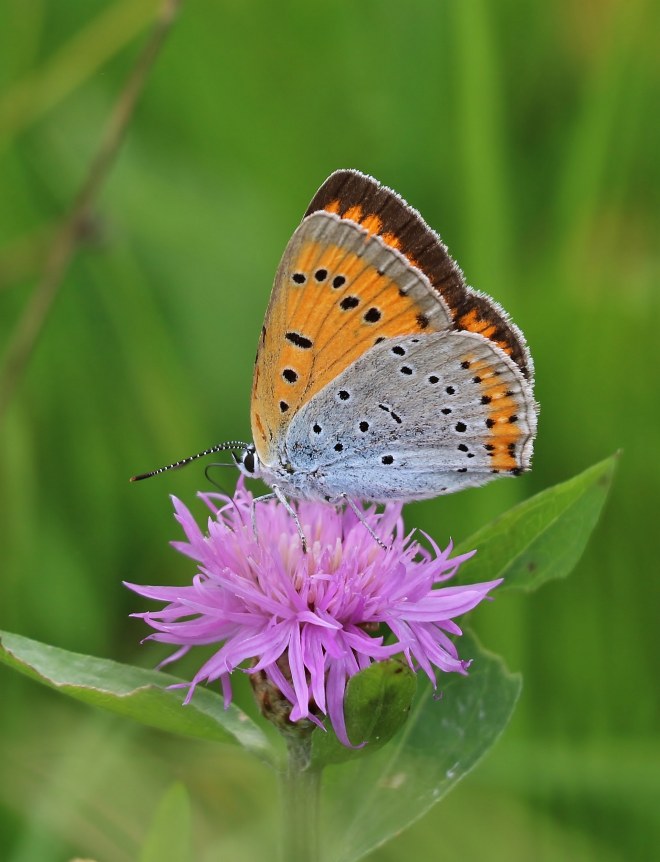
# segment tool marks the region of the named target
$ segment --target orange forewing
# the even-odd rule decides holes
[[[531,359],[519,331],[512,325],[504,311],[492,300],[473,291],[466,286],[461,270],[452,259],[438,235],[430,229],[419,213],[395,193],[372,178],[353,170],[343,170],[333,173],[315,195],[305,215],[322,209],[359,223],[405,255],[412,265],[421,270],[444,299],[452,313],[454,328],[478,333],[491,340],[512,358],[526,378],[532,378]]]
[[[379,341],[386,338],[440,330],[447,327],[449,319],[445,306],[437,299],[424,276],[416,272],[401,256],[390,250],[368,230],[359,230],[359,239],[351,236],[351,246],[331,231],[329,235],[290,243],[278,271],[257,355],[252,396],[252,427],[255,445],[262,461],[268,463],[293,413]],[[412,278],[418,282],[416,296],[403,290]],[[369,260],[363,250],[370,244],[377,247]],[[393,257],[397,266],[388,266]]]

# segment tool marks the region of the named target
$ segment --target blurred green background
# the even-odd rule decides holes
[[[164,654],[157,645],[138,646],[146,628],[126,616],[142,605],[120,582],[181,583],[193,570],[166,545],[178,535],[167,494],[189,501],[206,483],[201,465],[133,486],[127,477],[226,439],[246,437],[254,349],[279,255],[319,184],[337,167],[357,167],[400,191],[439,230],[472,284],[500,300],[526,333],[537,366],[537,395],[542,407],[534,471],[522,478],[407,508],[407,523],[458,541],[514,503],[623,448],[612,499],[579,568],[568,581],[552,583],[533,596],[506,594],[473,616],[481,639],[525,675],[524,692],[512,725],[482,766],[445,801],[371,860],[458,858],[466,860],[648,860],[660,854],[660,742],[658,738],[659,570],[655,554],[658,512],[660,151],[658,33],[660,7],[651,0],[528,3],[512,0],[351,0],[337,3],[187,1],[151,76],[120,156],[98,202],[93,233],[76,257],[0,429],[0,627],[67,648],[152,666]],[[262,767],[232,750],[177,740],[91,711],[4,670],[0,674],[0,857],[9,862],[59,862],[78,855],[105,862],[133,861],[164,786],[180,777],[192,793],[198,859],[255,860],[272,843],[277,807],[273,780]],[[3,0],[0,8],[0,338],[3,351],[41,271],[49,239],[82,182],[105,121],[153,22],[159,0]]]

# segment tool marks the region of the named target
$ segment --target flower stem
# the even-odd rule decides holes
[[[286,735],[288,755],[286,770],[281,773],[281,791],[283,810],[283,862],[319,862],[319,814],[321,771],[310,766],[311,754],[311,735],[301,736]]]

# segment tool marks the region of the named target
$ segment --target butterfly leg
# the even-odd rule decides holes
[[[346,494],[342,494],[340,498],[348,505],[378,545],[384,550],[388,550],[388,548],[380,538],[374,531],[365,519],[363,514],[359,508],[352,499],[349,498]]]
[[[301,540],[301,545],[303,553],[307,554],[307,541],[297,514],[290,504],[281,490],[277,485],[272,485],[273,491],[275,497],[280,501],[294,521]]]
[[[291,506],[280,488],[274,485],[273,492],[253,499],[251,506],[251,517],[253,532],[257,538],[256,507],[257,503],[273,499],[277,499],[285,508],[287,512],[293,519],[300,537],[303,553],[307,553],[307,541],[302,529],[299,519],[296,512]]]
[[[250,509],[251,521],[254,538],[257,539],[258,536],[256,518],[256,503],[278,498],[275,493],[269,493],[252,499]]]

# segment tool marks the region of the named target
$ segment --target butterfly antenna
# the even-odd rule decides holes
[[[130,482],[140,481],[160,474],[167,471],[183,467],[198,459],[218,452],[230,450],[242,450],[247,448],[250,444],[240,441],[229,441],[229,442],[218,444],[194,455],[190,456],[168,465],[159,468],[153,471],[141,474],[131,477]]]

